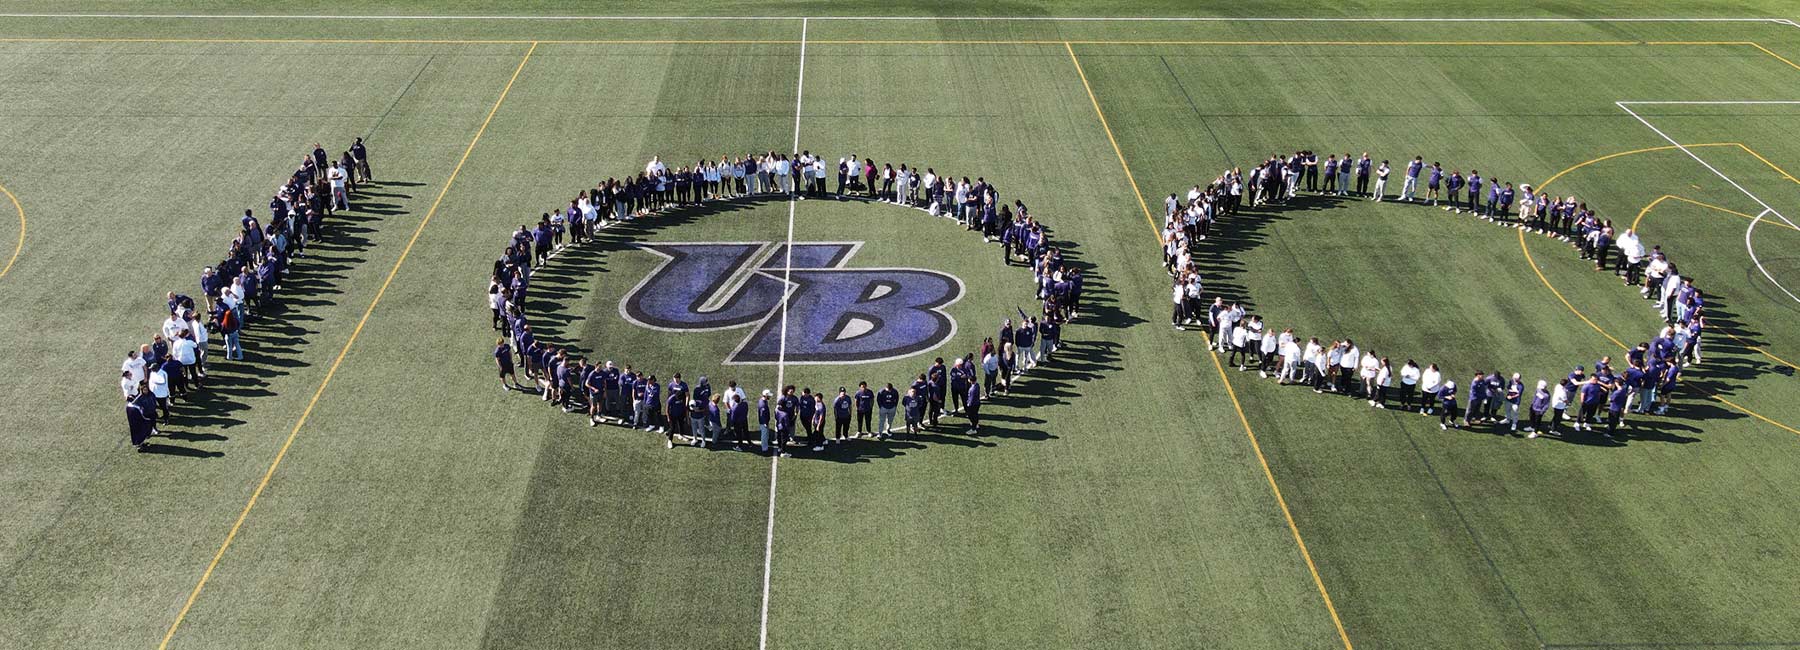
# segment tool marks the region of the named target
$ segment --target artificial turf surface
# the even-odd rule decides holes
[[[759,647],[906,647],[1494,648],[1800,645],[1795,494],[1797,304],[1762,275],[1800,292],[1799,232],[1767,219],[1750,236],[1763,268],[1745,253],[1745,217],[1764,208],[1679,150],[1661,149],[1596,162],[1555,178],[1552,194],[1576,193],[1611,219],[1638,224],[1715,298],[1717,330],[1669,416],[1637,419],[1624,444],[1438,431],[1434,420],[1321,396],[1217,367],[1198,333],[1172,330],[1155,235],[1141,206],[1264,156],[1301,148],[1430,161],[1534,186],[1595,157],[1668,144],[1615,100],[1795,100],[1800,29],[1771,22],[1355,22],[807,21],[803,96],[797,97],[802,21],[0,18],[0,178],[29,216],[18,261],[1,278],[5,417],[0,454],[0,648],[157,646],[180,617],[168,647]],[[770,528],[771,461],[754,455],[663,449],[659,435],[597,427],[494,385],[483,289],[507,231],[597,179],[638,169],[652,154],[676,161],[790,146],[798,98],[800,148],[984,176],[1031,207],[1093,272],[1089,314],[1066,329],[1067,351],[990,408],[990,436],[935,435],[780,461]],[[1461,383],[1478,368],[1549,377],[1649,337],[1655,315],[1608,275],[1591,273],[1565,244],[1428,208],[1303,197],[1288,209],[1247,211],[1201,247],[1210,290],[1249,302],[1275,326],[1442,366]],[[866,241],[851,266],[921,266],[961,277],[957,338],[925,357],[858,366],[721,366],[743,333],[666,335],[621,321],[618,300],[656,262],[627,241],[784,241],[789,225],[784,201],[657,218],[559,256],[542,277],[535,321],[598,357],[761,386],[891,381],[974,346],[1029,296],[1029,274],[946,222],[890,206],[805,200],[793,208],[795,241]],[[368,135],[379,184],[298,269],[279,312],[250,326],[245,364],[218,364],[204,398],[182,404],[159,454],[131,455],[107,372],[156,325],[163,291],[191,289],[198,267],[216,260],[242,207],[260,207],[308,143],[339,148]],[[1770,166],[1800,170],[1796,105],[1632,107],[1674,140],[1699,156],[1784,215],[1797,216],[1795,182]],[[1659,4],[1472,8],[1469,15],[1792,17],[1791,7]],[[682,9],[701,14],[964,14],[952,5],[757,8],[709,4]],[[1025,15],[1176,15],[1193,6],[1024,4],[979,12]],[[293,6],[294,13],[514,13],[482,4]],[[1240,9],[1265,16],[1308,16],[1318,8],[1261,3]],[[1358,4],[1332,13],[1404,17],[1405,7]],[[155,7],[155,11],[255,11],[253,4]],[[576,4],[535,3],[516,12],[589,13]],[[146,11],[136,3],[100,3],[89,11]],[[620,14],[663,14],[663,6],[618,6]],[[26,1],[10,11],[68,10]]]

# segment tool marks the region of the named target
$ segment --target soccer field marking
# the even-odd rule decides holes
[[[1207,351],[1250,443],[1255,456],[1319,594],[1345,650],[1355,650],[1340,616],[1278,484],[1219,357],[1208,340]],[[1162,244],[1162,236],[1116,140],[1071,44],[1065,43],[1072,62],[1104,130],[1155,238]]]
[[[771,15],[734,16],[629,15],[551,15],[505,14],[481,15],[361,14],[207,14],[14,12],[0,14],[0,18],[253,20],[390,20],[480,21],[485,20],[540,21],[781,21],[808,20],[837,21],[910,21],[926,22],[949,21],[1010,22],[1221,22],[1428,23],[1770,23],[1794,25],[1791,20],[1769,17],[1607,17],[1585,18],[1543,17],[1305,17],[1135,16],[1113,17],[1079,16],[1060,17],[1048,16],[793,16]]]
[[[1614,104],[1668,142],[1765,209],[1763,213],[1759,213],[1746,230],[1745,241],[1746,251],[1759,272],[1774,286],[1796,302],[1800,304],[1800,297],[1782,285],[1763,265],[1755,252],[1751,236],[1757,222],[1764,216],[1772,214],[1791,227],[1800,228],[1770,205],[1660,129],[1630,108],[1630,104],[1654,104],[1658,102],[1627,102],[1621,101]],[[1714,103],[1723,105],[1740,104],[1759,104],[1800,105],[1800,101],[1764,101],[1748,102],[1719,101]],[[1756,158],[1778,171],[1788,181],[1797,182],[1794,177],[1757,153]]]
[[[165,650],[179,629],[274,475],[345,358],[351,350],[379,303],[460,173],[473,150],[480,140],[536,48],[535,43],[523,56],[503,89],[453,169],[439,193],[418,225],[348,338],[333,361],[322,380],[229,530],[227,534],[158,645],[158,650]]]
[[[769,616],[772,588],[772,563],[780,450],[771,456],[769,488],[758,645],[759,650],[766,650],[768,642]],[[791,195],[788,202],[787,227],[784,262],[782,272],[783,293],[780,308],[780,317],[776,390],[779,394],[785,385],[786,347],[788,327],[788,307],[792,293],[791,273],[793,265],[794,238],[797,197]],[[795,102],[792,150],[799,150],[801,120],[803,100],[808,21],[802,18]]]
[[[1620,348],[1628,350],[1628,346],[1595,323],[1571,303],[1546,277],[1532,255],[1527,244],[1524,230],[1518,230],[1518,237],[1522,253],[1528,265],[1547,289],[1575,315],[1597,332]],[[1588,160],[1559,171],[1537,186],[1540,190],[1569,173],[1600,162],[1637,154],[1683,149],[1676,145],[1665,145],[1614,153]],[[1703,388],[1698,389],[1708,397],[1744,414],[1799,436],[1800,430],[1751,410]],[[1691,148],[1735,146],[1748,151],[1748,147],[1740,143],[1706,143],[1685,146]]]
[[[24,210],[16,195],[2,184],[0,184],[0,194],[4,194],[11,203],[18,215],[19,228],[14,250],[4,267],[0,267],[0,278],[4,278],[14,265],[21,254],[26,235],[27,225],[27,218]]]
[[[1754,221],[1757,216],[1675,195],[1663,195],[1652,201],[1639,211],[1629,229],[1636,231],[1643,220],[1652,210],[1665,201],[1671,200],[1683,202],[1714,211],[1735,216]],[[1743,346],[1787,367],[1800,370],[1800,367],[1741,338],[1722,327],[1715,328],[1715,330]],[[1784,224],[1775,224],[1784,227],[1791,227]]]

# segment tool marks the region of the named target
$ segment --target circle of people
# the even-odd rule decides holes
[[[567,412],[585,414],[591,427],[603,422],[664,434],[667,449],[679,443],[708,448],[729,444],[732,449],[790,456],[794,446],[817,452],[858,439],[880,439],[938,429],[943,415],[959,415],[967,419],[966,434],[979,435],[982,403],[1007,393],[1019,377],[1048,360],[1060,346],[1063,325],[1079,315],[1084,272],[1070,263],[1021,201],[1005,204],[991,182],[883,163],[851,155],[837,160],[837,191],[827,193],[829,162],[807,151],[792,155],[770,152],[673,167],[654,157],[639,174],[604,180],[511,233],[502,256],[495,261],[487,292],[494,330],[501,332],[492,351],[503,390],[529,392]],[[841,385],[834,394],[791,385],[763,389],[753,405],[748,391],[734,380],[717,389],[706,376],[689,385],[677,371],[660,380],[655,368],[589,362],[565,346],[541,339],[532,330],[526,308],[532,274],[567,247],[594,239],[601,229],[709,202],[759,198],[804,200],[829,198],[897,204],[952,220],[991,243],[999,243],[1004,264],[1030,266],[1041,314],[1032,316],[1019,309],[1016,323],[1010,316],[977,349],[948,363],[940,356],[914,378],[876,388],[861,380],[853,391]]]
[[[121,366],[120,388],[125,402],[131,445],[140,452],[146,450],[149,436],[162,434],[159,423],[172,417],[172,401],[204,389],[211,340],[222,338],[226,360],[243,360],[240,332],[261,312],[277,304],[276,294],[292,260],[303,257],[307,243],[321,241],[325,227],[324,218],[338,210],[349,210],[351,193],[361,184],[372,182],[366,146],[360,137],[333,163],[325,149],[316,142],[289,178],[279,186],[269,202],[269,222],[264,225],[246,208],[222,261],[201,271],[197,286],[205,308],[186,293],[171,291],[166,295],[166,317],[147,342],[128,352]]]
[[[1363,398],[1372,409],[1398,408],[1438,417],[1442,430],[1488,423],[1499,433],[1535,438],[1541,433],[1557,433],[1561,422],[1588,433],[1603,424],[1602,436],[1613,440],[1628,413],[1665,413],[1685,365],[1699,363],[1705,301],[1690,277],[1682,276],[1659,245],[1648,248],[1631,228],[1621,232],[1575,196],[1557,196],[1485,177],[1473,168],[1466,174],[1416,156],[1400,168],[1370,157],[1328,154],[1322,162],[1312,150],[1268,157],[1246,174],[1236,167],[1180,196],[1172,193],[1165,199],[1164,260],[1172,279],[1173,327],[1197,327],[1210,334],[1210,344],[1242,372],[1254,367],[1261,377],[1309,386],[1317,393],[1333,393]],[[1217,296],[1205,305],[1201,274],[1192,257],[1195,248],[1210,235],[1214,222],[1238,214],[1246,199],[1253,208],[1295,201],[1301,192],[1425,205],[1568,242],[1599,271],[1610,271],[1627,286],[1637,286],[1665,323],[1654,337],[1627,350],[1625,367],[1616,369],[1610,355],[1595,361],[1591,372],[1579,365],[1562,378],[1541,379],[1528,391],[1520,373],[1474,371],[1459,404],[1457,382],[1435,364],[1421,365],[1410,359],[1397,366],[1390,357],[1362,350],[1349,338],[1327,341],[1271,326],[1240,303]],[[1401,173],[1399,193],[1388,194],[1388,178]]]

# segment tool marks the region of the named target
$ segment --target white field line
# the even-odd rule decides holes
[[[1800,297],[1788,289],[1775,279],[1761,263],[1754,250],[1753,241],[1753,231],[1763,217],[1773,212],[1772,208],[1758,214],[1750,223],[1746,230],[1745,239],[1746,250],[1752,259],[1753,263],[1767,280],[1774,286],[1795,301],[1800,302]]]
[[[1705,167],[1714,174],[1763,207],[1764,211],[1757,215],[1746,230],[1746,249],[1754,264],[1766,279],[1791,298],[1800,303],[1800,297],[1789,291],[1762,265],[1756,255],[1751,240],[1754,227],[1766,215],[1772,214],[1791,227],[1795,227],[1794,223],[1773,207],[1716,168],[1640,115],[1630,109],[1627,102],[1615,102],[1616,105],[1671,144]],[[1652,102],[1629,102],[1635,104],[1648,104]]]
[[[780,452],[771,455],[769,490],[758,648],[763,650],[767,648],[771,594],[772,562],[778,475]],[[780,312],[780,328],[777,367],[777,381],[775,390],[779,393],[785,385],[785,352],[788,326],[788,306],[791,293],[791,277],[797,198],[790,196],[787,224],[786,253],[782,280],[784,289]],[[805,69],[805,55],[807,38],[808,20],[803,17],[796,90],[796,100],[793,145],[790,151],[798,151],[799,143]]]
[[[1692,101],[1676,100],[1669,101],[1624,101],[1616,102],[1619,106],[1640,105],[1800,105],[1800,100],[1696,100]]]
[[[886,21],[1079,22],[1221,22],[1418,23],[1773,23],[1799,27],[1793,20],[1765,17],[1623,17],[1581,18],[1549,17],[1299,17],[1153,16],[1119,17],[1080,16],[1062,17],[1035,16],[1023,17],[987,16],[783,16],[572,15],[438,15],[378,14],[253,14],[73,13],[16,13],[0,13],[0,18],[105,19],[340,20],[533,21],[791,21],[795,20]]]

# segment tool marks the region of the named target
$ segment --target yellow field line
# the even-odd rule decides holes
[[[26,213],[15,195],[3,185],[0,185],[0,190],[10,201],[17,212],[19,220],[19,231],[14,251],[4,267],[0,267],[0,278],[4,278],[14,265],[21,254],[26,235],[27,223]]]
[[[1627,345],[1593,322],[1571,303],[1544,275],[1532,256],[1526,243],[1525,230],[1519,229],[1518,236],[1521,250],[1528,264],[1543,284],[1574,314],[1593,329],[1622,349],[1630,349]],[[1615,153],[1588,160],[1565,169],[1538,185],[1539,190],[1569,173],[1593,164],[1625,156],[1651,152],[1680,149],[1674,144]],[[1747,415],[1800,436],[1800,430],[1772,419],[1709,391],[1700,388],[1702,393],[1713,399]],[[1705,147],[1735,146],[1751,154],[1785,177],[1794,180],[1792,176],[1742,143],[1706,143],[1706,144],[1683,145],[1688,148]],[[1663,200],[1672,198],[1685,201],[1706,207],[1717,207],[1679,197],[1663,196],[1639,212],[1639,219],[1652,207]],[[1727,336],[1752,349],[1756,349],[1737,337],[1720,329]],[[1766,356],[1786,363],[1785,361],[1764,352]],[[1727,212],[1738,213],[1718,208]]]
[[[329,368],[326,374],[242,510],[160,643],[159,650],[166,649],[222,559],[291,447],[300,431],[387,290],[462,169],[536,48],[534,43],[520,61],[494,104],[468,145],[434,201],[417,227],[351,334]]]
[[[1632,223],[1631,230],[1637,230],[1642,220],[1657,206],[1667,200],[1680,201],[1718,212],[1732,215],[1755,221],[1756,216],[1745,213],[1675,195],[1663,195],[1654,200],[1641,209]],[[1762,348],[1750,343],[1722,328],[1718,328],[1717,331],[1737,342],[1741,345],[1785,366],[1799,370],[1800,367]],[[1799,230],[1793,226],[1783,223],[1774,223],[1773,225]]]
[[[1293,538],[1302,556],[1345,650],[1355,650],[1332,600],[1262,449],[1220,360],[1209,341],[1208,353],[1225,388],[1239,420],[1252,446],[1253,451]],[[1151,224],[1154,236],[1161,242],[1161,234],[1111,130],[1070,42],[1066,42],[1065,46],[1101,123],[1147,220]]]
[[[1800,69],[1800,65],[1798,65],[1786,58],[1772,51],[1758,43],[1754,42],[1749,42],[1748,44],[1768,55],[1777,59],[1796,69]]]
[[[1081,81],[1121,165],[1147,221],[1160,244],[1162,240],[1161,228],[1156,223],[1141,192],[1104,115],[1082,67],[1070,43],[1064,43]]]

